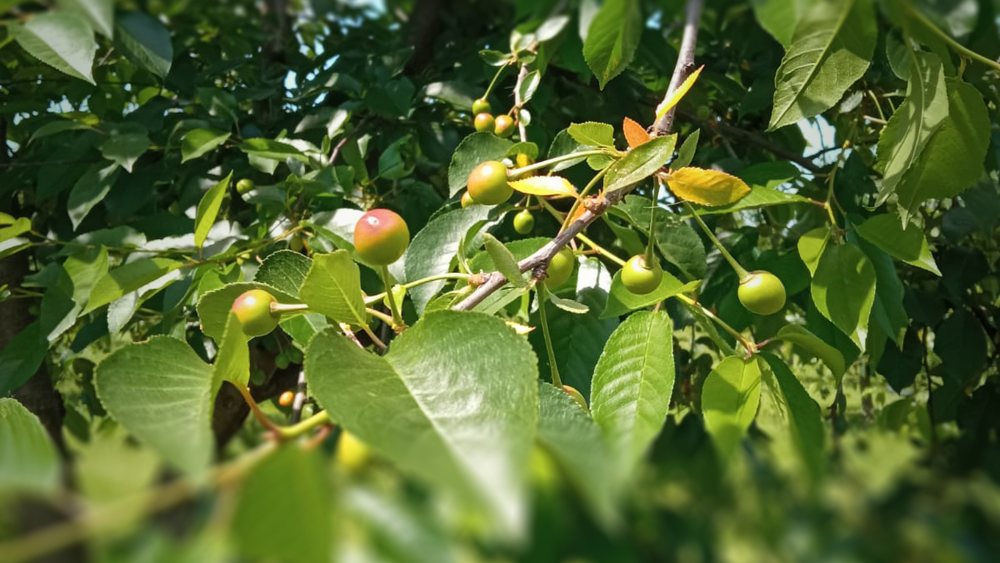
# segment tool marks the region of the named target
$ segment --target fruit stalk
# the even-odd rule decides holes
[[[556,387],[561,388],[562,384],[557,365],[552,342],[547,321],[545,305],[547,288],[544,283],[536,283],[536,290],[538,297],[540,321],[551,373],[551,382]]]
[[[594,149],[596,150],[580,151],[558,156],[523,167],[513,169],[509,171],[509,177],[517,177],[524,173],[543,169],[549,166],[562,162],[586,157],[612,154],[611,151],[604,149]]]
[[[685,207],[723,256],[729,263],[737,274],[740,282],[747,280],[750,275],[748,271],[742,267],[714,235],[698,214],[690,203],[685,202]]]
[[[391,276],[388,269],[388,266],[383,265],[381,269],[381,273],[385,290],[389,303],[392,316],[392,322],[393,328],[398,330],[403,327],[403,321],[392,290],[391,281]]]
[[[652,205],[650,211],[650,219],[648,231],[647,244],[645,255],[645,262],[650,265],[654,263],[655,258],[654,251],[655,230],[659,193],[662,181],[658,176],[654,184],[654,188],[652,200]]]

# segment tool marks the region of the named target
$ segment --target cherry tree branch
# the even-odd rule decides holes
[[[608,208],[620,202],[634,186],[630,186],[591,201],[586,211],[549,242],[533,254],[517,263],[521,273],[531,270],[535,278],[544,278],[546,269],[552,257],[592,223]],[[677,88],[694,68],[694,53],[698,24],[702,10],[704,0],[689,0],[687,8],[687,18],[679,58],[673,73],[667,95],[668,96]],[[452,310],[467,311],[472,309],[508,282],[507,278],[497,270],[483,275],[483,281],[470,295],[454,306]],[[656,125],[658,135],[668,134],[672,126],[673,118],[673,111],[669,111]]]
[[[678,59],[667,91],[664,97],[664,102],[677,90],[690,73],[695,70],[694,55],[698,31],[699,22],[703,8],[704,0],[688,0],[685,11],[686,17],[681,45],[678,55]],[[660,120],[654,125],[654,131],[657,136],[667,135],[672,129],[676,106],[664,114]]]

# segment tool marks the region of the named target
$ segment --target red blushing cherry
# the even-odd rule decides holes
[[[409,230],[404,220],[396,213],[387,209],[372,209],[363,215],[356,224],[354,234],[354,241],[355,249],[360,257],[367,263],[378,266],[386,266],[395,262],[406,252],[410,239]]]

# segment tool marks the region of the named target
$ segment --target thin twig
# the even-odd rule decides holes
[[[686,17],[681,45],[678,55],[678,59],[667,91],[664,97],[664,102],[677,90],[690,73],[695,70],[694,55],[700,18],[705,0],[688,0],[686,7]],[[668,134],[672,129],[676,106],[664,114],[662,118],[655,124],[654,131],[658,136]]]

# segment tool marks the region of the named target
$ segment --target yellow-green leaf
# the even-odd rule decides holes
[[[669,111],[676,106],[693,85],[697,79],[704,66],[697,69],[689,75],[676,91],[667,99],[658,106],[656,116],[654,122],[659,120]]]
[[[672,173],[668,180],[668,185],[675,196],[689,202],[712,207],[727,205],[734,203],[747,195],[750,191],[749,185],[739,178],[723,172],[693,167],[684,167]]]
[[[566,179],[558,176],[536,176],[508,183],[515,190],[523,194],[543,197],[552,196],[559,196],[578,197],[575,187]]]

